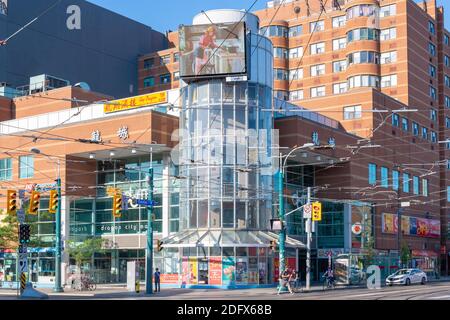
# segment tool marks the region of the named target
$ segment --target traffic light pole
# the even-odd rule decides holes
[[[147,235],[146,258],[146,294],[153,294],[153,227],[152,222],[153,210],[153,206],[147,205]],[[148,174],[148,200],[150,204],[153,200],[153,179],[154,173],[153,168],[150,168]]]
[[[281,287],[282,279],[282,275],[284,272],[286,267],[285,262],[285,250],[286,232],[285,223],[284,194],[283,186],[284,182],[284,175],[283,168],[280,168],[278,175],[278,179],[279,201],[279,217],[282,224],[281,230],[279,234],[279,284]]]
[[[58,195],[58,202],[56,214],[56,258],[55,265],[56,263],[55,270],[55,283],[54,292],[62,292],[64,291],[61,284],[61,273],[62,263],[61,240],[61,203],[62,205],[61,198],[61,180],[59,174],[57,179],[56,179]]]
[[[306,230],[307,232],[307,247],[306,268],[306,291],[310,291],[310,285],[311,281],[310,277],[311,263],[311,250],[312,230],[311,217],[309,217],[306,222],[307,224]],[[311,187],[307,187],[307,204],[310,205],[311,203]]]

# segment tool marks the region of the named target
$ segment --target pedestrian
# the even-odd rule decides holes
[[[287,286],[289,289],[289,282],[290,274],[289,269],[286,269],[280,276],[280,284],[278,290],[278,294],[277,292],[278,296],[283,289],[283,288]],[[290,288],[289,291],[291,291]]]
[[[155,292],[160,292],[160,273],[158,268],[156,268],[156,270],[154,274],[155,290]]]
[[[291,294],[293,294],[295,293],[294,288],[297,289],[298,287],[298,283],[299,279],[298,272],[294,270],[293,269],[290,275],[288,287]]]

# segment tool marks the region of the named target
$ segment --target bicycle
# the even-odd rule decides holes
[[[294,294],[297,293],[303,292],[303,286],[301,281],[300,280],[296,280],[296,282],[295,280],[291,286],[291,288]]]
[[[334,279],[323,276],[323,291],[324,291],[328,289],[335,289],[335,281]]]
[[[75,280],[72,284],[72,288],[78,291],[88,290],[89,291],[95,291],[97,287],[96,288],[96,284],[91,278],[87,277],[82,277],[80,278]]]

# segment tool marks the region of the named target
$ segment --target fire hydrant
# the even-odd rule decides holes
[[[140,293],[140,281],[136,281],[135,284],[135,289],[136,293]]]

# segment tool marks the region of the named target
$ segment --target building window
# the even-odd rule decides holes
[[[144,79],[144,88],[146,88],[154,86],[154,77],[152,76],[150,77],[148,77]]]
[[[32,178],[34,175],[34,157],[32,156],[20,156],[19,159],[19,178],[22,179]]]
[[[341,50],[346,48],[347,43],[347,39],[345,38],[340,38],[338,39],[334,39],[333,42],[333,51]]]
[[[295,47],[297,48],[293,48],[289,49],[289,58],[292,59],[301,58],[303,55],[303,47]]]
[[[297,25],[299,26],[290,27],[289,30],[289,37],[294,37],[302,35],[303,31],[303,29],[302,25]]]
[[[148,69],[154,66],[154,58],[147,58],[149,59],[145,59],[144,62],[144,69]]]
[[[311,88],[311,98],[320,97],[325,96],[325,86],[321,86],[319,87],[315,87]]]
[[[434,131],[432,131],[430,132],[431,136],[431,142],[433,143],[437,143],[438,141],[437,137],[437,133]]]
[[[325,52],[325,44],[324,42],[320,42],[320,43],[311,44],[311,55],[321,54]]]
[[[434,44],[430,43],[429,44],[429,51],[430,55],[435,56],[436,56],[436,46]]]
[[[410,178],[409,174],[405,173],[403,175],[403,192],[408,193],[410,192]]]
[[[177,62],[179,62],[179,57],[180,57],[179,53],[174,53],[174,60],[175,64]]]
[[[287,37],[288,35],[288,28],[283,26],[271,26],[267,27],[264,27],[260,29],[260,34],[265,36],[268,37]]]
[[[346,17],[344,14],[343,16],[333,17],[332,24],[333,28],[337,28],[345,26],[346,22]]]
[[[389,87],[397,86],[397,75],[387,75],[389,76],[385,76],[381,77],[381,86],[382,88]]]
[[[175,81],[179,81],[180,77],[180,73],[178,72],[174,72],[173,76],[173,80]]]
[[[303,69],[294,69],[289,71],[289,79],[290,81],[295,80],[303,79]]]
[[[348,55],[347,58],[349,65],[352,64],[364,64],[366,63],[379,64],[380,60],[380,56],[378,53],[370,51],[362,51],[360,52],[355,52]]]
[[[359,75],[357,76],[349,77],[348,80],[348,88],[366,87],[370,87],[379,88],[380,86],[380,80],[378,76],[370,75]]]
[[[397,51],[392,51],[390,52],[386,52],[381,54],[380,61],[381,64],[388,64],[393,63],[397,61]]]
[[[413,178],[413,192],[415,195],[419,195],[419,177],[415,176]]]
[[[312,77],[317,76],[324,75],[325,73],[325,64],[318,64],[320,65],[315,65],[311,66],[310,70],[311,74]]]
[[[369,164],[369,172],[368,181],[370,185],[376,185],[377,179],[377,168],[376,164],[370,163]]]
[[[391,40],[396,38],[396,28],[394,27],[395,28],[390,28],[381,30],[380,35],[381,42],[382,41],[386,41]]]
[[[430,96],[433,100],[437,100],[437,94],[436,89],[432,86],[430,86]]]
[[[407,132],[408,130],[409,132],[409,120],[406,118],[402,117],[402,130]]]
[[[429,75],[434,78],[436,78],[436,67],[432,65],[429,65]]]
[[[428,28],[430,33],[434,35],[436,34],[435,24],[431,21],[429,21],[428,24]]]
[[[285,48],[279,47],[275,47],[273,48],[274,52],[274,57],[276,58],[287,59],[288,57],[288,50]]]
[[[437,122],[437,110],[435,109],[431,109],[430,112],[430,118],[433,122]]]
[[[287,101],[289,97],[287,92],[286,91],[278,90],[274,90],[273,95],[274,93],[274,97],[280,100],[282,100]]]
[[[353,106],[345,107],[343,108],[344,114],[344,120],[348,120],[359,119],[362,117],[362,108],[359,104],[358,106]]]
[[[444,34],[444,41],[445,45],[447,45],[448,46],[450,41],[449,40],[449,36],[446,34]]]
[[[394,190],[398,191],[399,189],[399,172],[395,170],[393,170],[392,173],[392,185]]]
[[[288,80],[288,74],[287,70],[283,69],[274,69],[274,80]]]
[[[450,57],[446,55],[444,57],[444,62],[446,67],[450,67]]]
[[[391,4],[393,5],[389,5],[381,7],[380,8],[380,18],[388,17],[391,16],[396,15],[396,4]]]
[[[446,128],[450,128],[450,118],[448,117],[446,117]]]
[[[291,91],[290,94],[290,100],[292,101],[301,100],[305,97],[304,96],[303,90],[294,90],[296,91]]]
[[[310,25],[310,31],[311,33],[316,32],[324,31],[325,29],[324,25],[324,21],[322,20],[323,21],[311,22]]]
[[[343,83],[338,83],[333,85],[333,94],[342,94],[347,92],[347,82],[341,82]]]
[[[416,136],[420,135],[419,134],[419,127],[418,123],[414,122],[412,124],[413,135]]]
[[[170,55],[164,55],[166,56],[162,56],[160,59],[160,64],[162,65],[166,65],[170,64]]]
[[[448,108],[450,108],[450,97],[446,96],[445,97],[445,106]]]
[[[396,127],[399,127],[400,125],[399,115],[397,114],[393,114],[392,117],[392,125]]]
[[[348,20],[353,18],[365,16],[368,17],[368,16],[377,15],[377,8],[379,7],[371,4],[361,4],[363,5],[358,5],[348,8],[346,14]]]
[[[12,180],[12,160],[11,158],[7,158],[5,159],[0,159],[0,181],[11,180]]]
[[[388,168],[384,167],[381,167],[381,187],[386,188],[388,188],[389,184],[388,179],[389,181],[389,172]]]
[[[450,160],[447,160],[447,170],[450,170]]]
[[[447,201],[450,202],[450,186],[447,186]]]
[[[378,40],[380,37],[380,32],[378,29],[366,28],[360,28],[362,29],[357,29],[349,31],[347,34],[347,42],[357,41],[362,40]]]
[[[444,79],[445,83],[445,86],[449,88],[450,88],[450,77],[446,75],[445,75]]]
[[[424,127],[422,127],[422,139],[427,140],[428,140],[428,128]]]
[[[164,74],[160,76],[160,83],[163,84],[170,84],[171,82],[171,75],[170,73],[168,74]]]

